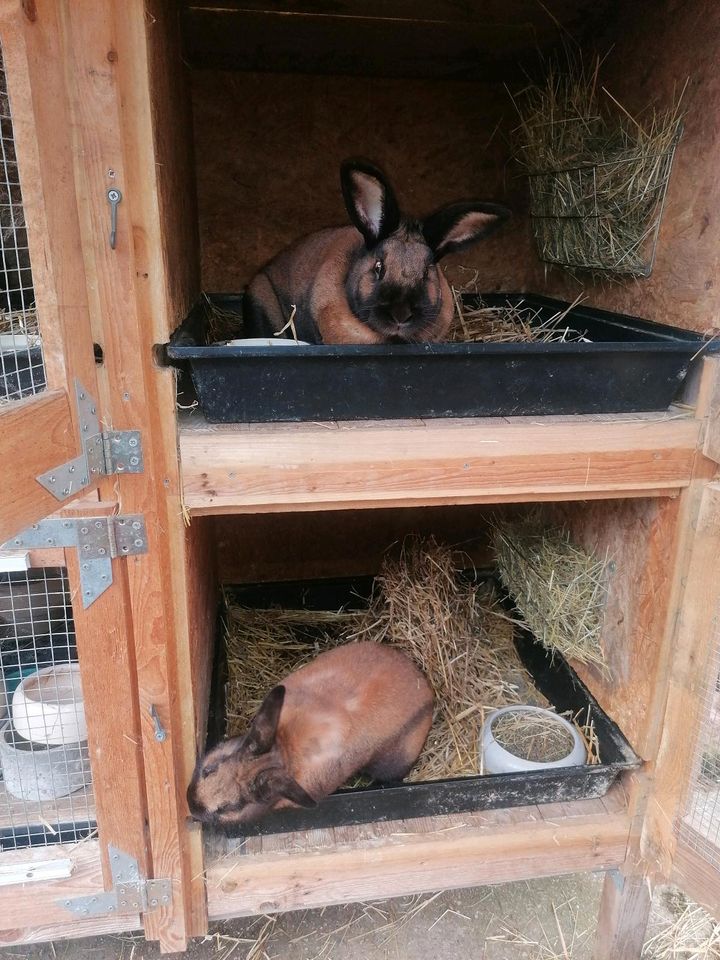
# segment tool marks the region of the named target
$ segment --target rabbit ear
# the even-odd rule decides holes
[[[256,756],[269,752],[274,742],[281,711],[284,702],[285,690],[284,685],[278,685],[268,693],[253,720],[250,728],[245,738],[240,738],[239,750],[246,751]]]
[[[461,202],[444,207],[429,216],[423,223],[423,234],[437,261],[449,253],[467,246],[488,235],[500,226],[511,215],[509,209],[496,204],[473,202]]]
[[[345,160],[341,166],[341,185],[346,207],[351,221],[363,236],[367,247],[371,248],[396,230],[400,222],[400,215],[394,191],[382,172],[371,163],[361,159]]]

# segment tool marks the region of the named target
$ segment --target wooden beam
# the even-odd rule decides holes
[[[617,867],[625,858],[629,824],[626,808],[609,808],[599,801],[580,801],[564,805],[563,816],[548,810],[546,819],[543,806],[426,818],[413,830],[413,820],[374,825],[370,828],[336,828],[327,846],[294,834],[282,845],[283,837],[263,839],[262,852],[254,853],[242,849],[235,859],[228,853],[206,867],[210,919],[308,908],[433,891]],[[265,852],[265,840],[277,839],[280,848]]]
[[[640,876],[627,877],[619,870],[607,872],[604,883],[592,960],[638,960],[642,953],[651,905],[651,891],[649,881]]]
[[[71,874],[29,887],[24,884],[0,887],[0,944],[5,945],[40,938],[38,928],[42,928],[51,940],[64,935],[79,936],[77,916],[68,910],[63,901],[74,897],[96,894],[104,890],[99,841],[87,840],[77,844],[43,848],[37,847],[0,853],[0,860],[4,866],[26,864],[30,870],[35,862],[70,858],[72,865]],[[141,923],[136,913],[125,916],[103,918],[109,931],[119,925],[124,929],[137,929]],[[100,932],[103,925],[102,921],[95,921],[95,932]]]
[[[31,524],[57,510],[59,502],[37,482],[35,477],[78,455],[79,446],[74,430],[67,393],[56,389],[0,408],[0,460],[3,464],[3,494],[0,506],[0,544]]]
[[[677,839],[675,827],[692,784],[695,755],[687,744],[694,742],[694,732],[702,719],[701,711],[708,685],[715,683],[715,675],[710,667],[716,633],[713,625],[718,603],[717,572],[720,568],[720,482],[706,483],[697,480],[685,496],[687,500],[681,516],[681,540],[676,561],[671,604],[664,654],[666,680],[663,710],[658,727],[653,789],[642,837],[642,852],[656,879],[661,882],[670,875]]]
[[[153,876],[172,879],[173,903],[145,915],[145,933],[166,951],[183,950],[188,936],[203,932],[206,926],[200,835],[187,831],[185,792],[195,758],[195,718],[190,647],[190,630],[185,534],[180,499],[174,412],[174,379],[171,371],[155,367],[152,345],[165,339],[173,318],[183,312],[195,294],[189,246],[176,247],[178,262],[168,263],[164,228],[173,189],[181,195],[190,185],[174,181],[162,192],[159,182],[177,171],[171,152],[173,138],[163,137],[176,118],[166,115],[158,128],[154,122],[167,104],[153,104],[151,85],[152,34],[155,43],[172,42],[172,33],[151,33],[158,20],[141,0],[102,0],[90,5],[58,0],[67,50],[66,60],[75,142],[75,179],[81,203],[82,243],[93,322],[102,330],[105,358],[102,369],[104,410],[116,429],[143,428],[144,474],[118,479],[123,511],[143,513],[148,533],[148,552],[127,561],[128,599],[132,619]],[[110,185],[122,190],[116,248],[108,244],[109,206],[105,195]],[[158,740],[151,710],[159,717],[167,737]],[[189,136],[189,131],[178,129],[175,137]]]
[[[194,417],[182,425],[180,439],[185,506],[194,514],[372,507],[394,505],[584,499],[675,493],[689,484],[701,425],[690,416],[640,415],[633,417],[526,418],[436,421],[227,425],[210,425]]]
[[[88,720],[88,743],[105,881],[108,889],[113,887],[107,848],[111,844],[137,860],[141,876],[148,877],[152,871],[145,811],[145,788],[132,615],[130,603],[127,562],[123,557],[112,561],[113,584],[89,608],[83,609],[78,591],[72,591],[73,614],[85,709]],[[117,513],[118,503],[99,502],[64,509],[62,515],[71,517],[81,515],[102,516]],[[78,550],[66,550],[68,575],[72,583],[80,582]],[[122,776],[122,789],[118,789],[118,776]]]
[[[138,914],[89,919],[75,920],[65,924],[46,924],[40,919],[30,927],[0,930],[0,947],[8,947],[26,944],[47,943],[63,940],[102,936],[106,936],[140,930],[142,922]]]

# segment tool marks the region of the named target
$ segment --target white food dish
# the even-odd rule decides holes
[[[279,337],[277,338],[244,338],[227,341],[223,346],[232,346],[255,347],[263,348],[268,347],[283,347],[309,345],[307,342]]]
[[[56,745],[77,743],[87,738],[87,731],[80,676],[79,663],[64,663],[43,668],[23,679],[13,694],[11,706],[12,723],[17,733],[27,740],[48,745]]]
[[[582,765],[586,764],[587,754],[586,747],[577,729],[566,719],[549,710],[529,705],[505,707],[491,712],[485,720],[481,733],[479,748],[481,755],[481,768],[487,774],[496,774],[533,771]],[[495,740],[492,730],[493,723],[501,716],[509,712],[520,713],[530,713],[546,717],[548,721],[560,724],[572,737],[573,745],[568,754],[559,760],[540,762],[524,759],[509,752]]]

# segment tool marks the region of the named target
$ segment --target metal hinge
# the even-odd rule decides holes
[[[101,431],[97,410],[97,402],[76,378],[75,390],[80,430],[81,455],[38,476],[37,481],[59,501],[67,500],[89,485],[95,478],[123,473],[141,473],[143,469],[143,457],[140,430],[120,431]]]
[[[17,550],[37,548],[76,547],[78,554],[83,607],[87,609],[112,583],[112,559],[146,553],[148,549],[146,528],[143,515],[93,516],[78,518],[50,518],[39,521],[1,545],[0,549]]]
[[[146,913],[164,906],[169,906],[172,898],[172,887],[170,879],[159,879],[147,880],[141,877],[137,861],[131,856],[109,844],[108,848],[113,886],[113,890],[71,898],[63,898],[57,902],[73,914],[82,918],[123,914]]]

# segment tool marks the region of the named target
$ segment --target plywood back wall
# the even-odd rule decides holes
[[[509,159],[508,129],[512,122],[512,106],[501,84],[194,71],[193,98],[203,281],[206,291],[237,291],[267,259],[289,242],[308,231],[347,222],[339,187],[339,162],[350,155],[364,155],[381,165],[393,179],[403,210],[419,216],[444,203],[468,197],[501,201],[518,213],[511,226],[471,251],[456,255],[453,262],[478,267],[483,289],[521,289],[536,266],[523,213],[524,187]]]

